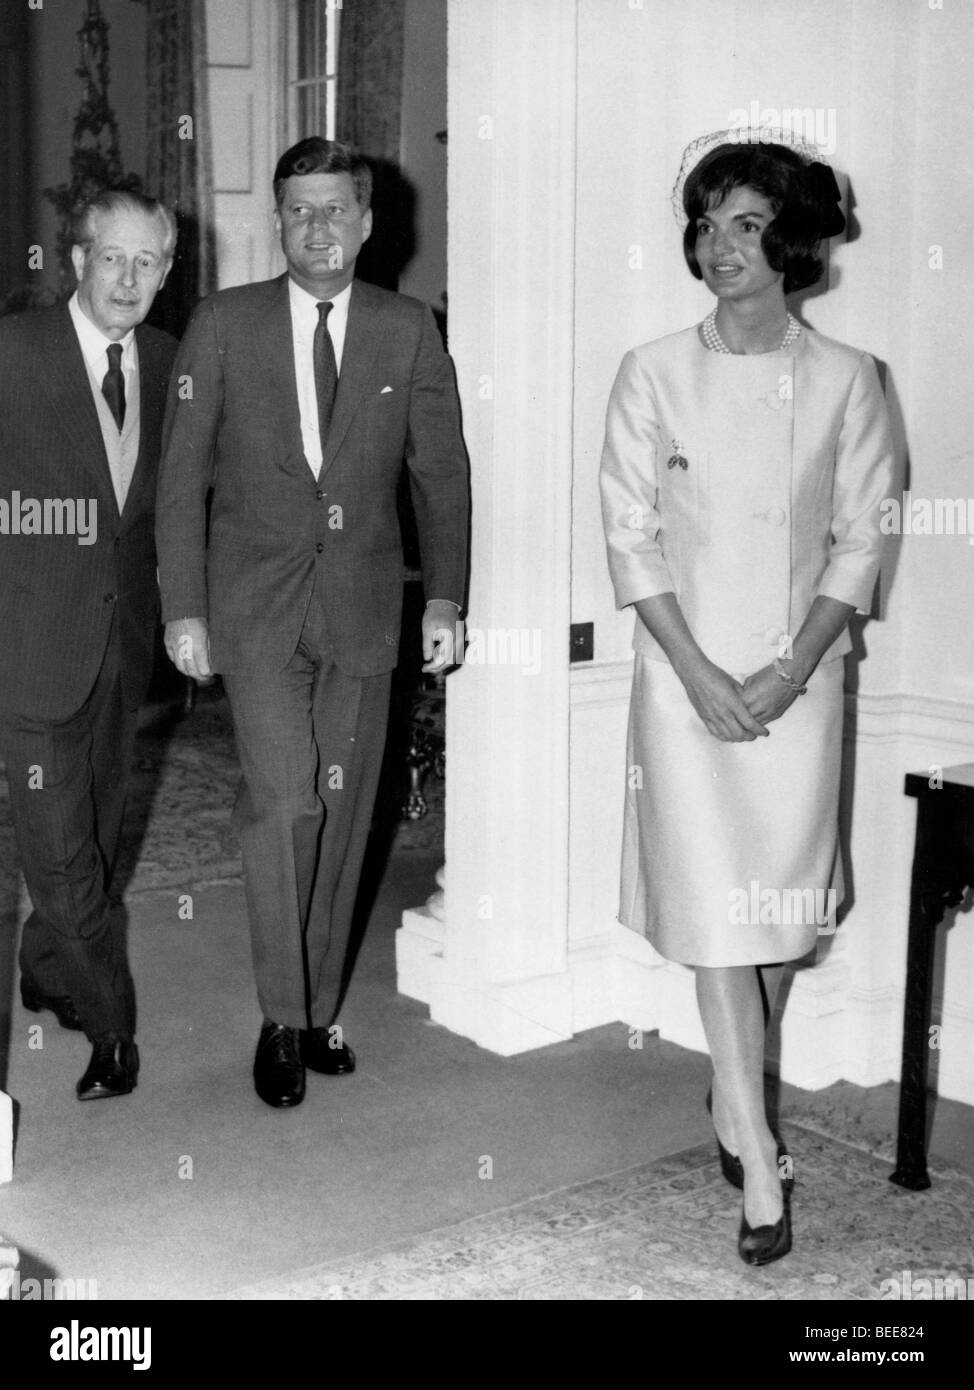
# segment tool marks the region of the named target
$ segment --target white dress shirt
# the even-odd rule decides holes
[[[322,461],[313,355],[314,337],[319,321],[317,306],[322,301],[310,294],[289,277],[289,291],[294,359],[304,454],[316,478],[320,472]],[[333,344],[337,369],[340,376],[352,286],[351,283],[331,300],[333,307],[327,319],[327,328]]]
[[[134,469],[138,448],[138,420],[139,386],[138,354],[134,327],[118,340],[108,339],[83,311],[76,290],[67,304],[88,372],[89,380],[105,441],[106,451],[119,510],[123,509]],[[102,392],[102,386],[109,367],[107,351],[116,340],[122,348],[121,365],[125,389],[126,413],[121,439],[112,433],[116,427]]]
[[[319,320],[317,306],[320,302],[289,277],[289,291],[295,371],[298,395],[303,448],[306,459],[316,479],[320,473],[322,458],[313,357],[314,336]],[[352,287],[352,282],[331,300],[333,307],[327,319],[327,328],[333,343],[337,369],[340,376]]]

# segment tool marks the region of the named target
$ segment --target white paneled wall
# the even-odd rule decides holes
[[[283,264],[273,226],[272,170],[282,146],[284,77],[281,71],[281,24],[286,5],[265,0],[207,0],[206,11],[219,289],[263,279],[282,272]]]
[[[596,492],[605,400],[625,349],[700,319],[710,299],[686,271],[669,195],[685,144],[750,106],[819,112],[841,182],[851,188],[851,231],[831,247],[828,292],[807,296],[801,310],[812,327],[871,351],[884,366],[902,468],[927,496],[967,496],[974,434],[967,311],[974,298],[974,188],[958,175],[974,106],[974,6],[912,0],[535,0],[450,0],[450,324],[474,472],[473,622],[545,624],[549,736],[539,745],[538,712],[526,696],[517,710],[515,681],[480,669],[451,678],[448,724],[447,924],[407,921],[399,940],[412,994],[436,1000],[440,1020],[503,1052],[566,1035],[566,976],[570,986],[569,1032],[616,1019],[701,1048],[690,973],[665,964],[615,924],[631,616],[615,614],[606,571]],[[902,792],[907,770],[974,759],[974,551],[966,536],[906,537],[884,577],[883,620],[864,629],[865,660],[850,675],[846,808],[856,902],[837,935],[823,944],[822,964],[797,976],[781,1033],[781,1074],[811,1088],[845,1077],[869,1085],[897,1076],[914,805]],[[947,937],[938,1009],[945,1043],[934,1064],[942,1094],[974,1102],[974,922],[967,913]],[[567,585],[573,620],[595,623],[595,663],[570,669],[556,627]],[[520,893],[500,933],[478,923],[474,904],[512,891]],[[571,551],[566,571],[558,509],[549,498],[563,488],[571,493]],[[522,779],[544,747],[544,776]],[[521,979],[522,1028],[510,1023]],[[501,1000],[498,949],[510,966]],[[561,442],[565,410],[573,420],[569,448]],[[567,895],[552,878],[552,866],[567,873]],[[521,575],[520,608],[511,591],[511,573]],[[525,91],[525,53],[537,56]],[[524,367],[520,381],[507,373],[513,357]]]

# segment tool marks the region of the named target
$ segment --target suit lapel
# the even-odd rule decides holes
[[[269,284],[267,300],[256,310],[254,328],[254,342],[263,373],[259,389],[260,398],[276,409],[282,425],[282,437],[287,440],[289,452],[304,461],[299,402],[295,371],[292,327],[287,274]]]
[[[161,361],[153,338],[140,325],[136,330],[139,376],[139,447],[135,466],[122,513],[123,524],[139,511],[138,503],[146,488],[154,488],[155,478],[146,458],[153,447],[158,448],[165,405],[167,383],[163,376]]]
[[[67,304],[62,304],[52,311],[47,330],[44,348],[44,369],[37,385],[49,398],[54,414],[69,439],[72,451],[92,474],[99,486],[99,494],[112,502],[112,509],[117,515],[110,469],[86,366]]]
[[[380,317],[370,296],[368,286],[353,280],[345,339],[334,410],[323,457],[321,472],[322,476],[334,461],[371,378],[372,367],[381,339]]]

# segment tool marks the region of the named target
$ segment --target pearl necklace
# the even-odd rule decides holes
[[[711,351],[731,355],[745,355],[743,354],[733,354],[723,341],[716,328],[716,308],[704,320],[702,324],[703,335],[706,345]],[[787,328],[780,346],[776,351],[782,351],[793,345],[797,340],[801,331],[801,326],[797,319],[789,312]]]

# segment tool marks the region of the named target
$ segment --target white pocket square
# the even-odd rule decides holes
[[[387,385],[381,389],[380,394],[392,393],[393,389],[392,387]]]

